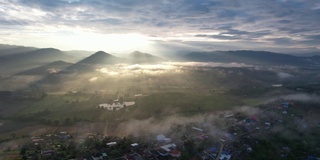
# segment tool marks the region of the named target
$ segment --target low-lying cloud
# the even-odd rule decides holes
[[[252,65],[248,65],[243,63],[234,63],[236,62],[228,63],[211,62],[168,62],[164,64],[166,64],[175,66],[192,67],[230,67],[228,68],[237,67],[252,67]]]
[[[280,79],[286,79],[291,78],[294,76],[288,73],[282,72],[280,72],[278,73],[277,74]]]
[[[291,94],[283,96],[282,98],[288,100],[292,100],[306,102],[320,103],[320,96],[313,94],[304,94],[300,93],[302,94]]]

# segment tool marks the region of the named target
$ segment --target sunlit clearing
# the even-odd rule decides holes
[[[106,75],[112,76],[116,76],[120,75],[125,76],[137,74],[141,73],[146,74],[158,74],[165,73],[168,71],[173,71],[178,68],[177,67],[172,65],[163,64],[145,65],[138,64],[130,65],[122,64],[118,64],[117,67],[108,66],[95,70]]]

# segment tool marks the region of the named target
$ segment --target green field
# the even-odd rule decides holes
[[[125,101],[133,101],[137,102],[134,106],[130,106],[118,111],[111,111],[104,109],[98,109],[97,107],[99,103],[109,103],[114,99],[116,99],[116,95],[111,93],[107,95],[91,93],[81,93],[69,95],[63,94],[56,94],[50,95],[38,100],[30,100],[20,104],[20,105],[24,105],[21,110],[11,116],[11,117],[16,119],[49,121],[47,122],[52,124],[55,120],[59,120],[59,124],[70,123],[74,121],[88,121],[92,122],[101,121],[108,121],[136,119],[144,119],[152,117],[162,117],[169,116],[173,114],[188,115],[193,115],[212,112],[220,110],[228,110],[234,107],[246,105],[258,104],[263,100],[242,97],[233,95],[205,94],[206,95],[200,94],[184,92],[156,92],[140,97],[135,97],[129,94],[123,94],[127,97],[123,97]]]

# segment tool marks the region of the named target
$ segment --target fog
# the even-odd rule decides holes
[[[237,63],[235,62],[231,63],[227,63],[211,62],[168,62],[164,64],[166,64],[181,67],[179,66],[188,67],[252,67],[252,65],[248,65],[243,63]]]
[[[297,94],[291,94],[283,96],[282,98],[288,100],[300,101],[305,102],[320,103],[320,96],[319,96],[315,94],[308,94],[301,93]]]
[[[279,71],[278,75],[280,79],[286,79],[291,78],[294,76],[288,73],[280,72]]]
[[[124,135],[128,134],[126,135],[142,136],[150,134],[154,135],[161,134],[166,134],[173,130],[176,132],[183,132],[186,125],[192,124],[201,128],[203,127],[211,131],[217,131],[222,132],[221,129],[227,125],[227,121],[223,118],[225,114],[226,115],[233,113],[239,113],[243,115],[248,117],[253,115],[260,114],[261,110],[257,108],[249,106],[240,106],[234,108],[236,109],[230,110],[220,111],[213,114],[207,113],[209,114],[200,114],[192,116],[181,116],[174,114],[173,115],[161,118],[156,118],[152,117],[147,119],[140,120],[134,119],[121,123],[116,131]],[[183,126],[181,131],[174,130],[174,126]]]

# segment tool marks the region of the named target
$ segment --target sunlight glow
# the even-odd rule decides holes
[[[69,27],[61,25],[52,26],[46,25],[41,26],[31,27],[27,28],[33,32],[21,30],[21,32],[17,32],[15,36],[17,39],[7,39],[17,44],[23,44],[29,46],[33,46],[43,48],[50,48],[48,47],[58,48],[62,50],[85,50],[92,51],[103,50],[107,52],[116,53],[129,53],[136,50],[142,50],[140,51],[149,50],[152,48],[153,41],[147,36],[142,34],[136,33],[102,33],[95,30],[81,27],[82,26]],[[30,38],[31,34],[33,38]]]
[[[71,47],[73,48],[77,47],[80,49],[91,50],[95,50],[98,48],[106,50],[110,52],[124,52],[141,49],[142,48],[149,48],[151,43],[146,36],[139,34],[134,33],[124,34],[109,34],[87,33],[77,33],[79,34],[60,37],[56,37],[59,39],[63,39],[65,40],[63,41],[75,47]]]

